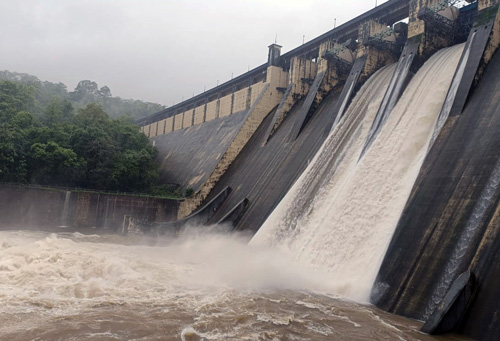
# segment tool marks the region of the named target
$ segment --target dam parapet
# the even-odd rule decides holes
[[[333,48],[334,55],[338,54],[341,60],[348,60],[352,57],[346,58],[342,50],[359,57],[372,47],[376,47],[378,51],[390,51],[398,58],[408,32],[409,36],[422,36],[423,43],[421,49],[423,55],[427,54],[426,49],[432,51],[451,44],[450,39],[457,36],[456,32],[451,35],[449,30],[456,30],[453,20],[457,20],[462,12],[452,6],[446,1],[391,0],[324,34],[281,56],[281,46],[274,44],[270,46],[267,63],[218,86],[164,110],[137,121],[141,126],[145,134],[152,137],[232,114],[251,106],[262,89],[265,83],[269,83],[268,74],[270,66],[280,67],[290,75],[289,83],[295,83],[293,93],[302,94],[307,93],[308,88],[293,75],[301,75],[293,69],[306,69],[299,79],[307,80],[313,78],[324,57],[324,52],[328,51],[330,56]],[[383,58],[378,55],[373,63],[368,57],[368,64],[375,70],[388,63],[379,64],[376,60]],[[460,18],[460,27],[467,26],[466,18]],[[443,28],[443,22],[448,23],[447,30]],[[408,25],[400,21],[409,20]],[[347,44],[352,52],[344,48]],[[340,51],[336,48],[340,45]]]

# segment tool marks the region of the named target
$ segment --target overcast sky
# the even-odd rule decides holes
[[[108,85],[114,96],[150,101],[170,106],[203,91],[215,86],[218,80],[222,83],[245,72],[266,62],[268,45],[274,42],[276,34],[284,53],[302,44],[303,38],[308,41],[333,28],[335,17],[339,25],[374,7],[375,0],[197,0],[0,0],[0,69],[32,74],[43,80],[65,83],[71,92],[80,80],[93,80],[101,86]],[[378,5],[386,1],[379,0]]]

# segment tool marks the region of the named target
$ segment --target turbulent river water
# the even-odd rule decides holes
[[[244,240],[213,233],[202,234],[188,232],[178,239],[158,239],[129,236],[86,234],[74,232],[59,232],[21,231],[0,231],[0,340],[367,340],[432,340],[437,339],[418,332],[421,323],[385,313],[371,306],[352,302],[329,294],[332,285],[324,275],[293,261],[291,257],[274,249],[250,245]],[[446,336],[447,340],[460,339],[455,336]]]

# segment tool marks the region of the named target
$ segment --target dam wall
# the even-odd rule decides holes
[[[266,115],[278,106],[283,97],[283,92],[279,90],[288,84],[288,74],[278,67],[272,65],[267,68],[266,81],[262,87],[256,87],[261,91],[252,98],[252,92],[250,87],[246,96],[244,90],[221,99],[215,107],[221,110],[217,113],[222,115],[202,124],[189,126],[170,133],[152,137],[152,143],[159,149],[159,159],[161,163],[161,176],[164,181],[177,184],[185,188],[192,188],[196,193],[194,197],[181,203],[179,211],[179,218],[186,217],[201,204],[220,177],[234,160],[239,153],[259,126]],[[229,109],[234,110],[245,109],[235,113],[229,113]]]
[[[167,134],[161,135],[151,138],[152,142],[158,149],[158,155],[157,159],[161,162],[160,175],[162,181],[166,183],[173,183],[178,184],[183,188],[191,188],[197,192],[208,177],[215,168],[239,130],[246,120],[248,115],[248,109],[226,117],[215,119],[202,125],[196,125]]]
[[[249,203],[245,212],[234,224],[234,229],[256,232],[311,160],[327,136],[323,131],[324,127],[333,124],[335,117],[331,112],[339,97],[339,93],[332,93],[325,100],[308,123],[300,135],[292,142],[288,142],[293,130],[294,125],[300,117],[300,111],[303,100],[298,102],[284,121],[266,145],[262,145],[262,141],[265,137],[267,129],[272,123],[272,115],[268,115],[257,131],[214,188],[208,199],[228,186],[234,189],[210,222],[217,223],[244,199],[248,199]]]
[[[125,215],[147,222],[176,220],[178,205],[177,200],[93,192],[71,191],[46,188],[39,188],[1,184],[0,189],[0,229],[10,229],[14,228],[27,229],[52,228],[61,226],[79,228],[97,228],[117,231],[121,229]]]
[[[313,236],[320,247],[303,256],[322,260],[324,264],[354,268],[349,262],[338,262],[335,255],[373,234],[356,228],[357,215],[366,220],[361,225],[370,230],[375,221],[368,216],[373,213],[381,222],[374,229],[385,235],[382,242],[369,238],[370,252],[354,247],[347,257],[356,264],[364,263],[355,258],[359,251],[369,258],[369,276],[363,292],[371,292],[371,301],[384,310],[424,321],[432,315],[460,273],[470,269],[478,279],[477,293],[458,331],[475,338],[493,340],[500,332],[496,318],[500,312],[497,296],[500,274],[497,251],[500,244],[498,221],[498,203],[500,199],[500,158],[498,141],[499,73],[500,16],[496,1],[480,1],[458,10],[433,0],[391,1],[282,56],[278,44],[270,45],[268,63],[206,94],[139,121],[144,131],[159,149],[164,179],[195,189],[195,196],[180,203],[177,218],[176,230],[192,218],[194,222],[199,208],[212,202],[218,202],[202,224],[230,223],[233,230],[255,234],[283,201],[295,200],[293,184],[304,182],[302,201],[290,206],[300,219],[316,218],[315,223],[294,225],[299,220],[276,219],[271,221],[284,228],[273,237],[277,245],[286,234],[299,246],[308,242],[299,240],[317,227],[322,235]],[[405,139],[391,133],[385,122],[397,125],[406,120],[394,118],[394,112],[415,124],[402,135],[420,134],[425,127],[425,143],[415,137],[418,157],[411,153],[413,143],[404,148]],[[439,88],[439,101],[417,84],[431,88],[443,80],[427,81],[444,70],[449,84]],[[325,177],[301,179],[301,174],[319,159]],[[349,203],[344,216],[336,216],[325,206],[322,214],[312,205],[327,202],[340,209],[344,202]],[[378,70],[384,71],[383,87],[362,88]],[[392,156],[397,148],[402,154],[388,165],[380,164],[384,156]],[[345,180],[352,192],[336,192],[332,188]],[[439,66],[421,66],[434,55],[438,56]],[[399,171],[406,172],[403,191],[398,185]],[[357,183],[350,169],[359,169],[363,183]],[[389,184],[383,198],[375,182]],[[397,141],[387,146],[379,131]],[[407,92],[425,95],[416,104]],[[368,161],[379,167],[372,177]],[[442,53],[452,53],[454,64],[444,58]],[[427,117],[421,108],[432,108],[432,117]],[[316,153],[325,148],[325,140],[331,153]],[[406,102],[412,102],[410,115],[405,109]],[[390,168],[395,174],[379,178]],[[445,47],[459,44],[450,51],[440,51]],[[408,26],[397,21],[408,17]],[[367,91],[364,101],[356,96]],[[296,253],[308,253],[306,246]],[[317,193],[329,195],[318,200]],[[257,73],[264,78],[255,82]],[[346,199],[335,203],[336,196]],[[327,248],[337,244],[334,251]]]

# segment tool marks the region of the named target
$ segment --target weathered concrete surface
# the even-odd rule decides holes
[[[303,101],[298,102],[265,146],[261,143],[272,120],[272,115],[268,115],[257,131],[236,159],[217,183],[209,197],[210,198],[226,186],[230,186],[233,190],[229,197],[213,218],[212,222],[218,222],[246,198],[248,202],[246,209],[236,226],[236,230],[246,230],[255,233],[305,168],[327,136],[324,132],[326,127],[330,127],[335,119],[335,114],[332,110],[335,106],[339,93],[333,93],[326,98],[305,126],[295,141],[287,143],[288,138],[295,123],[299,118]]]
[[[479,288],[461,331],[467,335],[483,340],[496,340],[500,332],[500,297],[497,292],[500,285],[500,256],[498,252],[500,245],[500,194],[497,186],[493,186],[497,180],[500,156],[500,77],[500,54],[496,53],[478,86],[472,93],[462,114],[449,118],[425,161],[384,260],[371,299],[380,307],[391,312],[419,319],[429,315],[434,307],[432,296],[436,302],[444,296],[451,280],[467,269],[471,269],[476,274]]]
[[[179,208],[178,218],[181,219],[189,215],[199,207],[208,196],[216,184],[239,154],[261,124],[264,119],[272,110],[277,108],[282,99],[283,95],[278,89],[277,85],[282,85],[286,84],[286,79],[279,80],[281,73],[278,67],[269,67],[269,69],[275,68],[277,78],[272,76],[271,81],[263,90],[261,94],[250,109],[244,123],[237,131],[237,133],[230,143],[219,162],[194,196],[182,202]]]
[[[426,9],[438,6],[440,2],[439,0],[410,0],[409,5],[409,13],[408,36],[410,38],[419,38],[420,42],[418,55],[417,58],[418,65],[422,65],[427,59],[440,49],[453,45],[453,22],[451,22],[451,26],[445,25],[441,25],[441,21],[430,22],[423,20],[422,13],[426,11]]]
[[[247,118],[249,111],[241,111],[241,112],[228,116],[210,121],[200,125],[192,126],[183,130],[174,131],[168,134],[158,136],[151,139],[158,150],[158,159],[161,163],[160,174],[162,182],[178,184],[183,188],[192,187],[196,192],[200,188],[213,171]]]
[[[47,227],[51,228],[64,225],[71,227],[80,227],[85,228],[89,227],[104,228],[115,230],[121,229],[124,215],[128,215],[134,218],[149,222],[174,220],[177,214],[178,200],[122,195],[107,194],[92,192],[72,192],[68,195],[66,190],[43,189],[4,185],[0,185],[0,228],[19,228],[26,229]]]
[[[294,87],[294,83],[290,83],[286,90],[285,89],[284,95],[282,100],[278,106],[277,109],[273,115],[273,118],[263,139],[262,143],[265,145],[276,130],[280,126],[286,115],[291,109],[296,101],[293,95],[292,91]]]
[[[134,219],[134,225],[138,227],[139,230],[143,230],[148,229],[152,231],[156,231],[157,235],[171,235],[178,236],[184,227],[194,227],[206,225],[213,217],[232,191],[231,187],[226,187],[216,195],[202,207],[192,214],[182,219],[178,219],[169,221],[156,221],[153,225],[147,221],[142,221],[139,219]]]
[[[361,56],[355,61],[348,77],[336,103],[334,108],[332,110],[336,116],[335,120],[328,125],[323,133],[328,135],[331,131],[338,123],[343,116],[348,107],[348,106],[356,91],[356,90],[360,85],[359,80],[361,75],[365,69],[365,67],[367,56]]]
[[[454,76],[454,81],[457,76],[463,77],[456,90],[457,95],[454,100],[449,113],[450,116],[459,115],[462,111],[466,102],[470,90],[479,71],[478,70],[481,62],[485,63],[483,52],[488,41],[492,29],[493,23],[489,23],[472,29],[460,60],[458,68]],[[466,63],[463,71],[460,67],[462,63]],[[462,76],[458,74],[462,72]],[[452,87],[449,91],[453,91]],[[492,59],[490,58],[488,62]]]
[[[273,116],[273,123],[269,125],[268,130],[263,140],[264,145],[266,143],[281,124],[286,116],[297,101],[305,96],[309,96],[311,85],[309,81],[317,78],[318,68],[318,63],[299,57],[295,57],[290,60],[289,83],[285,91],[282,99],[276,111]],[[315,91],[316,94],[317,89]]]
[[[484,61],[483,65],[487,65],[490,61],[500,45],[500,5],[498,0],[479,0],[478,5],[478,14],[476,18],[476,26],[483,25],[487,25],[492,21],[493,26],[491,30],[491,35],[484,53]],[[479,74],[482,74],[483,69],[481,69]]]
[[[382,50],[370,45],[370,38],[379,33],[387,29],[387,26],[373,20],[369,20],[369,21],[362,23],[359,28],[359,40],[356,53],[358,58],[365,57],[366,59],[363,70],[359,77],[363,84],[371,75],[384,66],[391,64],[397,61],[401,51],[394,51]]]
[[[321,85],[326,72],[327,71],[322,71],[317,73],[307,95],[300,108],[300,112],[298,116],[295,120],[294,126],[289,137],[289,141],[294,141],[298,136],[300,132],[306,123],[308,114],[310,111],[319,89]]]

